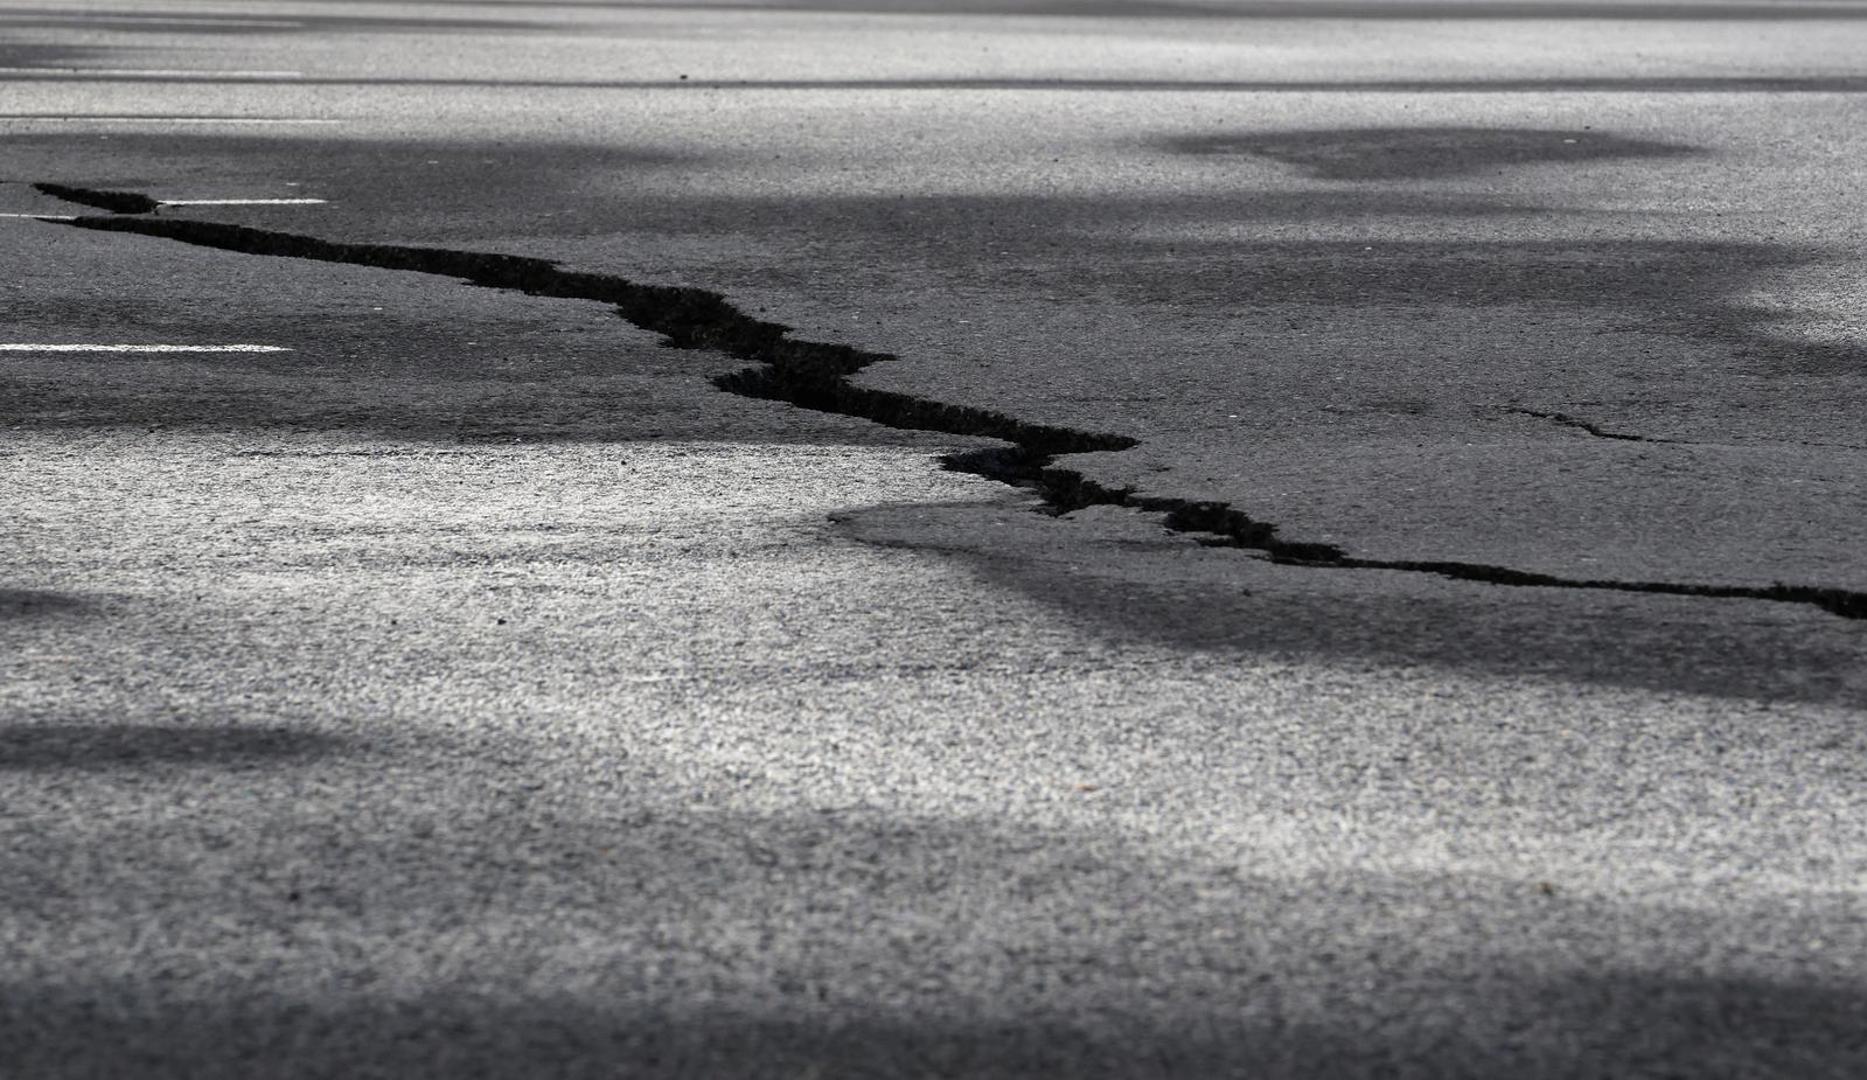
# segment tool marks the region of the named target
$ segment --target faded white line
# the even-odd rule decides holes
[[[70,115],[0,114],[0,123],[16,122],[37,123],[161,124],[173,125],[182,124],[307,125],[339,125],[345,121],[334,119],[260,117],[210,117],[206,116],[172,117],[140,115]]]
[[[299,71],[265,70],[154,69],[122,69],[67,67],[0,67],[0,75],[32,75],[83,78],[154,78],[187,79],[248,78],[301,79],[305,74]]]
[[[169,199],[157,200],[162,206],[260,206],[319,205],[326,204],[326,200],[319,198],[228,198],[224,199]]]
[[[76,220],[77,215],[28,213],[0,212],[0,218],[13,219],[26,219],[46,221],[67,221]]]
[[[120,344],[98,343],[0,343],[0,352],[87,353],[276,353],[293,351],[285,347],[255,344],[190,345],[184,344]]]

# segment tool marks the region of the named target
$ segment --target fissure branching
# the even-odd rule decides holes
[[[117,214],[62,222],[73,227],[159,237],[226,251],[427,273],[537,296],[583,299],[612,304],[625,320],[678,348],[713,350],[757,365],[713,380],[721,390],[903,428],[1000,439],[1009,447],[947,455],[948,468],[1034,489],[1054,514],[1096,505],[1120,506],[1159,515],[1166,528],[1199,536],[1205,544],[1254,550],[1280,565],[1412,572],[1501,586],[1579,589],[1804,603],[1849,619],[1867,619],[1867,593],[1814,586],[1740,586],[1574,579],[1476,563],[1372,559],[1354,556],[1332,545],[1284,540],[1274,524],[1258,521],[1230,504],[1177,499],[1109,488],[1054,462],[1062,454],[1131,449],[1138,441],[1128,437],[1023,421],[1000,413],[853,385],[849,376],[894,356],[838,344],[796,340],[784,325],[750,317],[717,293],[702,289],[637,283],[618,276],[565,270],[547,259],[408,246],[332,242],[301,235],[189,219],[137,216],[155,207],[116,200],[145,197],[38,183],[39,191]]]

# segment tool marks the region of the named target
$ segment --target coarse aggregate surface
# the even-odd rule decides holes
[[[1808,603],[1489,583],[1409,570],[1294,564],[1108,501],[1072,508],[948,463],[997,443],[722,391],[755,361],[650,332],[664,313],[472,285],[442,274],[235,251],[18,215],[109,217],[33,184],[172,199],[324,199],[273,205],[169,205],[121,220],[236,223],[284,237],[533,256],[612,281],[691,288],[805,339],[882,353],[851,385],[1137,443],[1048,464],[1138,499],[1212,502],[1363,561],[1441,561],[1627,585],[1864,588],[1860,160],[1867,5],[1848,3],[524,3],[152,0],[122,11],[0,2],[0,345],[264,345],[270,353],[0,351],[0,1076],[1854,1077],[1867,1072],[1866,623]]]

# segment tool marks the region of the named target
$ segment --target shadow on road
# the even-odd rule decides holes
[[[326,735],[287,728],[228,726],[201,727],[88,724],[15,724],[0,726],[0,773],[23,770],[66,771],[115,770],[147,765],[230,767],[304,762],[341,750],[343,742]]]
[[[1863,991],[1728,980],[1686,983],[1608,977],[1519,987],[1523,1005],[1542,1004],[1506,1042],[1475,1042],[1447,1032],[1365,1031],[1348,1010],[1333,1023],[1255,1025],[1246,1017],[1190,1016],[1157,1027],[1112,1015],[1092,1029],[1034,1015],[1022,1021],[974,1022],[928,1017],[873,1020],[834,1015],[768,1016],[724,1010],[664,1011],[619,1002],[608,1009],[577,998],[485,1001],[462,995],[339,1007],[265,1003],[263,998],[214,1006],[174,1004],[144,1016],[112,1015],[96,1003],[112,999],[109,986],[82,997],[31,1000],[15,986],[0,1011],[34,1021],[6,1041],[29,1056],[13,1059],[42,1080],[103,1075],[209,1078],[258,1075],[280,1078],[382,1076],[463,1079],[519,1076],[1051,1078],[1335,1080],[1509,1076],[1532,1080],[1575,1080],[1605,1076],[1690,1076],[1707,1080],[1844,1080],[1867,1068],[1860,1022],[1867,1000]],[[1574,1009],[1605,1025],[1589,1031]],[[1560,1025],[1561,1039],[1538,1037]]]
[[[1693,147],[1586,131],[1445,127],[1413,127],[1280,132],[1174,138],[1162,145],[1171,152],[1202,156],[1242,155],[1259,157],[1298,167],[1312,177],[1334,180],[1388,180],[1433,178],[1491,172],[1506,166],[1573,163],[1690,156],[1704,152]]]
[[[45,616],[90,614],[96,610],[96,603],[89,598],[59,591],[6,588],[0,587],[0,620],[31,618]]]
[[[862,541],[937,553],[961,561],[986,581],[1055,608],[1084,630],[1114,642],[1158,643],[1209,654],[1398,665],[1744,699],[1867,705],[1867,672],[1861,665],[1859,623],[1799,605],[1632,595],[1609,597],[1590,591],[1458,584],[1429,576],[1270,566],[1242,551],[1197,548],[1190,540],[1163,537],[1152,543],[1101,537],[1071,523],[988,505],[882,507],[840,515],[841,528]]]
[[[1515,401],[1590,402],[1628,395],[1750,421],[1803,399],[1759,394],[1753,377],[1844,378],[1867,374],[1867,357],[1853,344],[1797,341],[1778,333],[1780,314],[1752,300],[1760,282],[1822,262],[1822,251],[1781,243],[1647,239],[1491,239],[1493,217],[1548,215],[1509,198],[1438,190],[1275,190],[1168,197],[913,196],[765,197],[673,196],[631,186],[635,170],[709,168],[714,161],[635,149],[378,144],[366,141],[124,136],[97,154],[124,170],[186,152],[204,168],[246,169],[288,153],[296,170],[312,167],[360,220],[410,221],[433,244],[469,247],[475,235],[527,236],[528,253],[619,250],[619,269],[647,280],[689,280],[727,294],[804,298],[849,326],[850,310],[875,321],[850,335],[858,345],[901,352],[893,371],[928,371],[927,395],[971,393],[955,403],[1050,414],[1025,418],[1138,436],[1222,392],[1246,429],[1254,412],[1301,406],[1303,424],[1322,424],[1319,405],[1428,430],[1490,414]],[[1723,694],[1859,700],[1851,640],[1825,616],[1813,634],[1794,615],[1764,628],[1740,656],[1738,636],[1680,630],[1743,609],[1706,604],[1693,616],[1669,604],[1609,628],[1555,596],[1508,613],[1463,601],[1320,596],[1312,609],[1225,593],[1190,604],[1171,574],[1124,601],[1115,582],[1061,587],[1054,571],[985,558],[986,572],[1121,635],[1138,632],[1197,647],[1373,656]],[[387,372],[400,381],[310,380],[353,396],[327,401],[287,389],[295,369],[240,384],[236,359],[156,397],[132,384],[0,380],[10,422],[53,428],[149,424],[387,430],[414,438],[464,440],[463,415],[483,430],[533,439],[642,437],[669,425],[643,395],[578,380],[620,369],[621,363],[563,374],[494,365],[499,357]],[[1682,159],[1694,149],[1594,133],[1587,149],[1559,132],[1430,128],[1226,136],[1223,142],[1353,177],[1441,175],[1459,157],[1579,166],[1654,155]],[[1445,240],[1268,239],[1228,234],[1227,225],[1365,222],[1387,216],[1420,216],[1447,223]],[[1375,350],[1391,316],[1444,310],[1511,313],[1472,321],[1430,350]],[[947,376],[972,376],[987,351],[1033,396],[1009,401],[989,383],[955,389]],[[1215,328],[1236,336],[1230,360],[1189,376],[1175,336],[1209,347]],[[1031,304],[1030,297],[1067,297],[1089,320],[1052,327],[1042,321],[1067,305]],[[929,310],[971,322],[970,336],[922,333]],[[1613,363],[1571,363],[1580,326]],[[659,370],[720,358],[648,349]],[[1097,378],[1043,364],[1094,355]],[[432,172],[388,166],[426,154],[443,165]],[[994,304],[1020,335],[988,332]],[[1449,228],[1460,217],[1484,220],[1480,237]],[[1818,437],[1835,430],[1823,415],[1798,421]],[[1529,311],[1569,320],[1541,333]],[[34,136],[21,145],[70,147],[55,136]],[[732,423],[714,422],[712,438],[733,439]],[[772,251],[809,251],[810,259],[772,258]],[[495,220],[466,211],[509,207]],[[719,421],[708,399],[691,409]],[[1163,371],[1185,384],[1172,397]],[[757,314],[789,322],[793,310]],[[306,325],[326,317],[307,304]]]
[[[132,823],[61,873],[39,867],[34,897],[11,897],[20,956],[53,965],[0,982],[0,1053],[21,1076],[58,1077],[611,1077],[1478,1077],[1852,1077],[1867,1065],[1866,989],[1841,977],[1745,976],[1747,962],[1817,971],[1824,924],[1848,947],[1831,907],[1675,912],[1484,877],[1360,873],[1250,875],[1235,865],[1186,863],[1127,843],[1115,832],[1062,834],[997,825],[653,810],[605,824],[512,804],[450,815],[445,801],[400,816],[366,800],[356,822],[289,812],[245,847],[205,856],[191,834]],[[124,906],[115,933],[137,940],[105,973],[55,963],[74,913],[49,899],[74,888]],[[1718,956],[1703,977],[1648,974],[1712,943],[1751,942],[1755,956]],[[226,966],[215,957],[260,948],[267,965]],[[238,912],[201,905],[222,886]]]

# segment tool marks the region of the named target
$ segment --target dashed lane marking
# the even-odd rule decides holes
[[[85,353],[278,353],[293,351],[285,347],[257,344],[126,344],[104,343],[0,343],[0,352]]]

